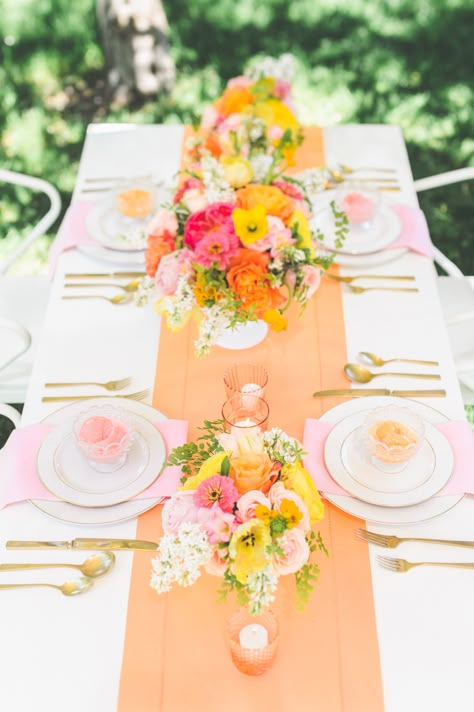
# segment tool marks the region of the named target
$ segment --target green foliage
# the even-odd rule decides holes
[[[216,437],[219,432],[225,432],[224,423],[222,420],[210,421],[204,420],[204,427],[198,429],[205,433],[199,437],[195,441],[178,446],[173,449],[163,467],[163,469],[168,466],[177,466],[181,468],[183,475],[180,482],[184,483],[188,477],[196,474],[202,464],[214,454],[218,451],[222,449]],[[230,470],[230,461],[229,463],[229,472]]]
[[[87,124],[93,121],[116,121],[182,123],[194,123],[207,102],[213,101],[230,77],[239,73],[249,58],[258,53],[277,55],[290,50],[297,57],[296,106],[304,123],[396,123],[403,128],[414,176],[418,178],[474,163],[473,116],[473,95],[470,58],[474,9],[471,0],[292,0],[192,0],[163,0],[171,31],[172,49],[178,72],[177,86],[170,95],[122,107],[111,103],[106,95],[104,61],[96,24],[94,0],[26,0],[4,3],[0,15],[0,137],[3,167],[45,177],[59,188],[66,208],[72,191]],[[430,191],[419,196],[435,243],[467,273],[474,274],[474,253],[472,249],[474,182]],[[45,210],[44,198],[7,186],[0,195],[0,255],[20,241]],[[26,254],[25,267],[44,268],[46,247],[53,234]]]
[[[295,575],[297,599],[297,606],[299,610],[302,610],[308,601],[311,594],[319,578],[319,574],[320,570],[318,565],[314,563],[307,563],[296,572]]]

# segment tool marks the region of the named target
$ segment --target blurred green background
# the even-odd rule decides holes
[[[106,102],[103,54],[98,33],[94,0],[0,0],[0,139],[2,167],[47,178],[60,189],[65,207],[70,199],[87,124],[94,121],[191,122],[221,90],[228,78],[239,73],[248,58],[257,53],[277,55],[292,51],[298,62],[296,89],[297,106],[304,123],[395,123],[403,127],[415,178],[474,164],[472,57],[472,28],[474,24],[474,4],[469,0],[258,0],[163,0],[170,26],[172,53],[177,67],[177,82],[173,94],[122,108]],[[434,191],[420,196],[436,244],[467,273],[474,274],[474,253],[472,249],[474,181]],[[3,186],[0,195],[0,257],[22,238],[43,208],[42,197],[31,198],[30,192]],[[51,232],[28,252],[18,270],[42,269]]]

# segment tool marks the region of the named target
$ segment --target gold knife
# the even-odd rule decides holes
[[[145,272],[141,271],[142,272],[123,272],[101,273],[69,273],[64,275],[66,279],[99,278],[135,278],[147,276]]]
[[[441,389],[429,390],[401,390],[379,389],[348,389],[340,389],[324,390],[313,393],[313,397],[348,396],[353,397],[376,396],[419,397],[446,397],[446,391]]]
[[[23,541],[11,540],[6,542],[6,549],[66,549],[70,550],[74,549],[87,550],[127,550],[131,551],[152,550],[157,550],[159,544],[154,542],[139,540],[90,538],[77,538],[70,541]]]

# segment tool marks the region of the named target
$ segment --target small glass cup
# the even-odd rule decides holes
[[[231,434],[236,436],[257,435],[268,427],[269,407],[265,400],[252,394],[237,393],[226,401],[222,408],[222,416],[225,422],[226,430]]]
[[[142,180],[126,181],[122,182],[117,188],[115,192],[115,204],[118,211],[124,218],[132,220],[142,220],[146,218],[150,219],[155,208],[155,198],[156,190],[150,181],[143,179]]]
[[[372,411],[365,420],[361,429],[361,444],[369,453],[373,463],[379,470],[389,473],[396,473],[402,471],[419,450],[424,439],[425,431],[423,422],[420,417],[407,408],[396,406],[387,406]]]
[[[354,182],[345,185],[338,188],[336,194],[336,203],[338,208],[346,213],[351,231],[358,233],[364,232],[370,230],[378,212],[381,199],[381,195],[379,191],[373,190],[369,190],[362,184]]]
[[[268,374],[265,368],[261,364],[249,363],[237,363],[226,370],[224,374],[224,382],[227,399],[238,393],[254,395],[264,399],[265,391],[268,381]]]
[[[93,469],[99,472],[107,473],[116,471],[123,466],[132,445],[134,436],[133,422],[128,413],[119,408],[109,405],[94,406],[82,412],[74,422],[74,431],[78,447]]]
[[[229,620],[228,633],[232,660],[237,669],[244,674],[255,676],[263,674],[271,668],[276,656],[279,639],[279,629],[277,617],[270,610],[258,615],[252,615],[244,608],[234,614]]]

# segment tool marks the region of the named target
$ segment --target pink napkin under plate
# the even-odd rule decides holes
[[[474,437],[470,425],[464,421],[451,421],[434,426],[448,439],[454,454],[454,468],[453,473],[449,481],[438,496],[458,494],[474,494],[474,476],[472,464],[474,460]],[[305,423],[303,441],[303,446],[308,454],[304,459],[304,465],[311,475],[318,489],[323,493],[334,495],[352,496],[334,481],[326,468],[324,460],[324,447],[326,439],[335,424],[319,421],[315,419],[307,419]]]
[[[37,474],[36,463],[38,452],[45,437],[53,427],[44,423],[40,423],[18,429],[13,431],[5,446],[0,452],[0,509],[10,504],[30,499],[58,500],[42,484]],[[145,499],[171,496],[176,490],[180,483],[181,471],[178,467],[169,467],[146,489],[132,499]],[[188,425],[187,421],[179,420],[168,420],[154,424],[161,434],[165,442],[167,455],[174,447],[184,444],[187,439]]]
[[[91,201],[78,201],[71,204],[67,211],[59,229],[57,235],[50,248],[48,258],[51,278],[56,270],[58,258],[63,251],[76,247],[77,245],[94,246],[98,244],[89,235],[86,228],[86,217],[89,210],[95,203]]]
[[[425,216],[421,209],[401,204],[392,205],[392,210],[397,214],[401,222],[401,233],[395,241],[382,250],[398,249],[404,247],[425,256],[432,258],[434,253]]]

